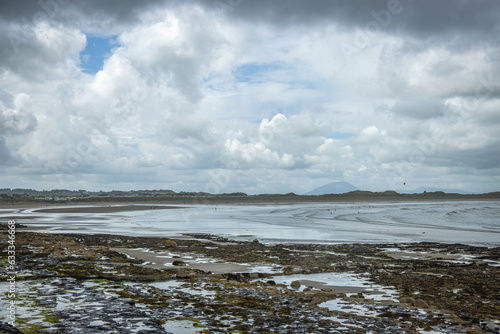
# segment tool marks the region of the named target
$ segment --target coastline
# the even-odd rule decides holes
[[[223,196],[219,195],[199,196],[120,197],[93,197],[54,201],[17,198],[0,198],[0,209],[8,209],[33,208],[49,206],[92,206],[143,205],[147,206],[162,205],[197,205],[201,204],[212,205],[235,204],[284,204],[307,203],[348,203],[381,202],[393,203],[408,202],[486,201],[500,201],[500,192],[467,195],[438,192],[430,192],[425,194],[401,194],[391,191],[381,192],[355,191],[350,193],[311,196],[292,194],[280,194],[237,196]]]
[[[401,203],[385,202],[328,202],[245,204],[209,204],[185,205],[136,204],[124,203],[112,205],[108,203],[94,206],[88,204],[74,205],[63,205],[25,209],[5,209],[0,211],[1,221],[13,220],[26,226],[25,230],[53,233],[85,233],[90,234],[103,233],[136,236],[162,236],[181,237],[185,234],[207,233],[219,235],[237,240],[250,240],[257,239],[266,244],[283,243],[349,243],[362,242],[374,244],[389,241],[397,243],[433,242],[456,243],[492,247],[500,246],[498,216],[500,201],[441,201],[437,202],[405,202]]]

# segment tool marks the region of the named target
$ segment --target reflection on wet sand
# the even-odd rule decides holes
[[[492,247],[500,244],[500,202],[493,201],[398,203],[313,203],[218,205],[218,211],[212,205],[193,205],[181,207],[176,206],[140,204],[136,205],[74,206],[22,209],[14,210],[10,209],[0,210],[0,219],[13,219],[27,226],[29,230],[66,233],[80,230],[84,233],[106,233],[136,236],[179,236],[196,233],[212,234],[233,239],[250,241],[256,239],[267,244],[280,243],[381,243],[389,241],[398,243],[419,242],[432,242],[459,243]]]

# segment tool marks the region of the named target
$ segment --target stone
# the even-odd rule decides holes
[[[406,297],[401,297],[399,300],[400,303],[402,304],[406,304],[415,305],[415,300],[414,298],[405,296]]]
[[[317,305],[327,301],[330,299],[329,296],[325,295],[321,293],[315,295],[309,304],[310,305]]]
[[[177,243],[175,241],[171,240],[166,240],[165,243],[165,247],[168,248],[175,248],[177,247]]]
[[[297,280],[296,280],[292,282],[291,281],[290,287],[291,285],[291,288],[295,289],[299,289],[301,285],[301,282]]]
[[[181,269],[176,273],[175,277],[181,279],[191,278],[195,276],[195,273],[187,269]]]
[[[66,258],[66,254],[65,254],[64,250],[60,249],[56,249],[52,251],[49,256],[54,257],[59,259],[63,259]]]
[[[418,300],[415,300],[414,306],[418,307],[419,308],[429,308],[429,305],[425,301],[421,299],[416,299]]]
[[[222,276],[228,280],[236,281],[240,281],[242,280],[242,276],[241,273],[226,273],[222,275]]]
[[[187,265],[184,261],[180,260],[174,260],[172,263],[172,265],[177,266],[185,266]]]
[[[283,274],[285,275],[289,275],[296,274],[301,272],[301,269],[295,266],[287,266],[283,268]]]

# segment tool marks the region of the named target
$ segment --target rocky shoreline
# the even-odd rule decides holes
[[[16,235],[16,295],[17,311],[16,328],[23,333],[323,333],[500,333],[500,248],[491,248],[429,243],[407,244],[286,244],[264,245],[255,240],[251,242],[235,241],[212,235],[188,235],[177,239],[110,235],[50,234],[18,231]],[[2,312],[6,313],[7,297],[7,232],[1,232],[2,252]],[[342,284],[342,277],[370,283],[349,285]],[[0,325],[0,333],[16,333],[4,323]],[[333,281],[325,282],[317,278],[329,274]]]

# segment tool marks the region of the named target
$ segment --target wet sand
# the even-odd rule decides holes
[[[40,209],[34,210],[34,212],[49,213],[112,213],[132,211],[156,210],[173,209],[181,208],[178,206],[154,205],[105,205],[101,206],[80,206],[60,208],[52,208]]]
[[[9,220],[14,220],[23,225],[27,226],[26,230],[67,233],[76,232],[94,234],[108,233],[135,236],[170,236],[178,238],[184,235],[203,234],[214,234],[231,239],[250,241],[256,239],[266,244],[281,243],[383,243],[389,240],[396,243],[433,242],[458,243],[491,247],[500,246],[500,202],[449,202],[427,203],[357,203],[312,203],[265,205],[234,204],[216,205],[155,205],[151,203],[119,204],[103,204],[59,205],[50,207],[7,209],[0,210],[0,220],[5,223]],[[178,210],[166,210],[174,207]]]

